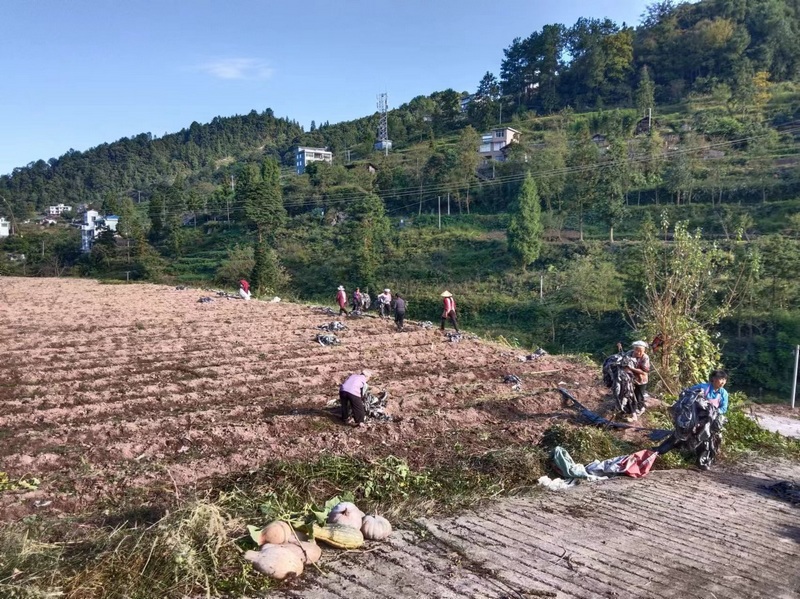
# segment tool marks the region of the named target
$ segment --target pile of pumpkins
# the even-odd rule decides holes
[[[260,547],[258,551],[249,550],[244,554],[245,559],[252,562],[255,570],[277,580],[300,576],[306,564],[312,564],[318,561],[321,556],[321,548],[316,544],[316,540],[340,549],[356,549],[362,546],[365,540],[382,541],[391,534],[392,528],[388,520],[378,515],[366,515],[352,502],[340,502],[331,509],[324,526],[313,524],[313,540],[304,533],[294,530],[291,525],[284,521],[274,521],[261,530],[250,531],[253,537]]]

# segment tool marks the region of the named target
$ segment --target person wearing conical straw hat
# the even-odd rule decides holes
[[[452,293],[446,290],[440,295],[443,299],[443,312],[441,318],[441,331],[444,331],[446,322],[449,319],[452,323],[456,332],[459,332],[457,321],[456,308],[456,304]]]
[[[346,307],[347,305],[347,297],[346,292],[344,286],[340,285],[337,290],[337,294],[336,299],[338,305],[340,309],[339,311],[339,315],[347,315],[349,314]]]

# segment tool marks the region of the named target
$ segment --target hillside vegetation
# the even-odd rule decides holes
[[[664,1],[652,5],[637,28],[584,18],[572,25],[550,24],[526,38],[511,39],[497,73],[485,73],[462,113],[463,92],[447,90],[416,98],[389,112],[389,132],[395,148],[388,156],[373,152],[377,114],[345,123],[312,125],[310,132],[268,110],[221,118],[158,138],[145,134],[24,166],[0,178],[0,213],[13,219],[19,232],[0,245],[0,272],[7,274],[65,275],[229,285],[244,275],[260,293],[329,302],[337,285],[377,289],[388,286],[408,296],[411,316],[436,321],[442,287],[455,292],[465,326],[524,345],[603,356],[619,341],[670,333],[672,355],[660,364],[667,392],[721,363],[733,370],[732,384],[757,396],[786,395],[791,383],[791,350],[800,339],[797,280],[800,273],[800,181],[798,177],[800,17],[796,3],[785,0],[704,0],[691,5]],[[55,203],[87,204],[121,216],[119,237],[101,236],[89,255],[80,255],[77,232],[64,225],[45,229],[22,222]],[[482,133],[499,124],[521,131],[503,162],[481,165],[476,150]],[[301,177],[292,173],[296,145],[327,146],[336,153],[333,165],[312,164]],[[664,294],[684,294],[681,312],[659,317],[655,307],[676,307]],[[510,231],[537,231],[538,244]]]

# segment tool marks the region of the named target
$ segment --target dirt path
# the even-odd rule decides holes
[[[305,586],[274,593],[274,597],[333,598],[528,598],[535,597],[582,598],[677,598],[727,599],[750,598],[795,599],[800,596],[800,510],[765,493],[759,486],[783,479],[800,480],[800,468],[795,464],[744,467],[744,471],[656,471],[642,480],[617,479],[597,484],[586,484],[565,492],[546,492],[535,497],[503,500],[457,518],[422,520],[418,532],[405,531],[363,553],[325,553],[322,564],[328,575],[305,579]]]

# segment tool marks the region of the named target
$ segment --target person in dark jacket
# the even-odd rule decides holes
[[[395,317],[395,323],[398,329],[398,330],[402,330],[404,325],[404,321],[407,304],[405,299],[403,298],[401,294],[397,293],[394,299],[393,306]]]
[[[362,311],[362,295],[360,291],[360,288],[356,288],[355,292],[353,293],[352,300],[352,311]]]

